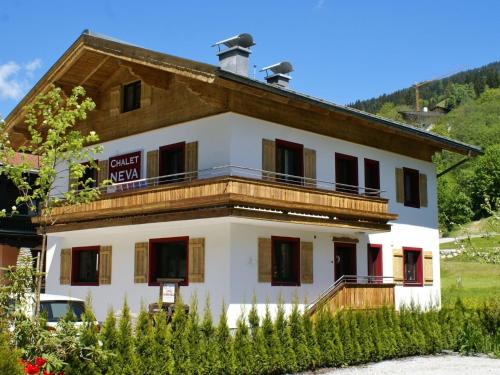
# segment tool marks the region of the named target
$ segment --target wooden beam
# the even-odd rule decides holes
[[[85,78],[80,81],[78,85],[81,86],[97,72],[110,58],[110,56],[105,56],[102,60],[95,68],[91,70],[91,72],[85,76]]]

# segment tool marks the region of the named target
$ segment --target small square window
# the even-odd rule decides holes
[[[126,112],[134,110],[140,108],[141,94],[141,82],[137,81],[123,86],[123,91],[122,96],[123,100],[122,107],[122,112]]]
[[[422,249],[416,248],[403,248],[404,280],[404,285],[411,286],[422,286],[423,284],[422,253]]]
[[[420,208],[420,201],[419,178],[419,172],[416,170],[407,168],[403,168],[404,180],[404,205],[406,206]]]
[[[188,249],[189,237],[178,237],[174,238],[155,239],[150,240],[150,252],[149,285],[158,285],[158,279],[162,278],[175,279],[184,279],[179,285],[188,285]]]
[[[98,269],[99,249],[98,245],[93,247],[77,247],[72,249],[72,285],[98,285]]]
[[[272,285],[285,285],[296,286],[300,285],[300,270],[299,266],[300,258],[300,238],[272,237]]]

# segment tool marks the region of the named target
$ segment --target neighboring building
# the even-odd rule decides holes
[[[219,53],[221,68],[136,47],[118,41],[84,32],[6,119],[16,144],[23,144],[22,106],[52,83],[66,90],[82,84],[98,106],[79,127],[83,131],[95,130],[102,140],[103,154],[97,156],[100,168],[97,179],[111,178],[115,182],[98,202],[76,206],[59,217],[49,236],[47,292],[84,298],[90,291],[98,320],[104,318],[110,304],[119,309],[126,294],[131,310],[138,311],[141,303],[155,302],[159,292],[157,278],[181,278],[180,292],[186,301],[195,291],[201,303],[209,293],[214,313],[217,317],[223,300],[228,308],[229,324],[233,327],[242,307],[250,305],[254,293],[259,307],[276,304],[280,294],[288,305],[295,294],[301,300],[313,301],[321,295],[334,306],[368,307],[417,303],[423,307],[440,303],[440,283],[436,183],[436,172],[430,157],[443,150],[476,156],[480,149],[415,128],[292,91],[286,87],[290,77],[280,71],[267,78],[272,84],[247,78],[251,39],[248,35],[223,42],[228,48]]]
[[[31,223],[31,219],[36,213],[30,213],[25,205],[17,205],[16,200],[19,195],[17,187],[4,175],[0,175],[0,210],[5,209],[10,213],[12,206],[16,206],[18,213],[4,218],[0,218],[0,268],[5,268],[16,264],[18,253],[20,248],[25,247],[30,248],[34,257],[37,257],[40,250],[41,241],[41,237],[37,235],[35,225]],[[33,182],[36,177],[36,173],[38,166],[38,159],[28,155],[24,155],[32,165],[32,170],[28,172]],[[16,159],[21,160],[22,155],[16,155]]]

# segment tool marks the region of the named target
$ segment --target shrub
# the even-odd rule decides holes
[[[18,374],[22,374],[22,369],[18,360],[20,357],[20,352],[12,347],[11,348],[9,337],[7,333],[2,330],[0,333],[0,374],[11,374],[13,375]]]

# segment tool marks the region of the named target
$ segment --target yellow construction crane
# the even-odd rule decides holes
[[[419,88],[424,85],[428,83],[448,77],[457,73],[465,69],[462,69],[464,68],[457,70],[456,70],[450,73],[428,80],[417,83],[414,84],[415,90],[416,105],[415,107],[417,112],[421,111],[420,110],[420,101]]]

